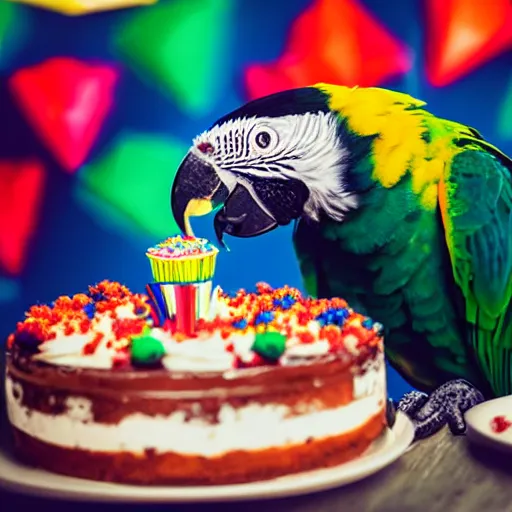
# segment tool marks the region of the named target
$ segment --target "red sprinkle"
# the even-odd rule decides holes
[[[511,427],[512,427],[512,422],[508,420],[505,416],[501,415],[502,416],[497,416],[492,419],[491,422],[491,429],[496,433],[502,433],[506,431]]]
[[[301,343],[307,344],[311,344],[315,341],[315,337],[312,333],[308,331],[303,331],[305,332],[301,332],[297,333],[297,337],[300,339]]]
[[[83,354],[86,355],[90,355],[94,354],[98,346],[101,342],[105,334],[101,333],[97,333],[92,341],[85,345],[83,349]]]

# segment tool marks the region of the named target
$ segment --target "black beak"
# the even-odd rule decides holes
[[[215,231],[219,242],[223,245],[223,234],[226,233],[232,236],[245,238],[257,236],[268,232],[279,226],[285,226],[302,215],[306,201],[309,197],[309,191],[303,181],[292,179],[260,178],[248,175],[244,177],[240,178],[234,190],[229,196],[222,209],[217,212],[214,223]]]
[[[188,217],[207,214],[228,199],[229,191],[220,179],[213,167],[190,152],[182,162],[177,172],[171,191],[171,209],[176,222],[183,233],[192,234],[188,222]]]
[[[174,218],[182,232],[192,235],[187,217],[205,215],[223,204],[223,207],[215,214],[214,226],[219,243],[223,246],[223,233],[244,238],[257,236],[276,228],[288,224],[302,215],[305,204],[309,197],[309,191],[303,181],[292,179],[261,178],[248,174],[232,176],[236,179],[236,187],[230,191],[220,179],[214,167],[190,152],[182,162],[176,174],[171,193],[171,207]]]

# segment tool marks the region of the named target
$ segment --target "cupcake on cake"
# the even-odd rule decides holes
[[[153,277],[157,282],[172,283],[192,283],[212,280],[214,273],[218,249],[206,239],[179,235],[170,238],[148,249],[146,254],[150,261]]]
[[[218,252],[217,248],[206,239],[179,235],[170,238],[148,249],[146,253],[150,263],[154,281],[146,287],[163,320],[170,319],[176,321],[176,330],[188,335],[194,334],[197,320],[207,318],[211,308],[213,280]]]

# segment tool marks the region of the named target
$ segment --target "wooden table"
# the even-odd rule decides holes
[[[472,448],[464,437],[453,437],[446,429],[433,437],[415,445],[398,461],[378,474],[346,487],[322,493],[294,498],[259,502],[203,505],[103,505],[55,501],[14,495],[0,491],[0,511],[15,512],[26,510],[61,512],[139,512],[165,511],[170,512],[208,512],[212,511],[233,512],[285,512],[292,511],[315,512],[340,512],[345,511],[374,512],[512,512],[512,458],[490,450]]]

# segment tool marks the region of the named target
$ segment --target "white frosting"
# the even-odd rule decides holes
[[[219,333],[214,333],[206,340],[201,338],[189,340],[185,342],[178,342],[168,335],[166,340],[162,340],[166,351],[166,355],[162,361],[163,365],[170,370],[197,371],[225,371],[233,368],[235,355],[225,350],[225,342],[221,337]]]
[[[226,301],[222,299],[221,294],[223,293],[220,286],[216,286],[212,293],[210,307],[209,315],[209,319],[212,320],[216,317],[225,318],[230,318],[230,309]]]
[[[63,365],[86,368],[107,369],[112,368],[112,361],[116,352],[114,347],[108,347],[109,342],[116,341],[112,328],[114,318],[107,314],[96,315],[92,322],[91,328],[86,334],[76,333],[66,336],[60,327],[53,328],[56,338],[40,344],[40,353],[34,355],[33,359],[43,361],[50,364]],[[133,304],[119,305],[115,310],[116,317],[120,319],[136,318]],[[86,345],[94,340],[98,332],[104,335],[93,354],[84,355],[83,350]]]
[[[304,358],[319,357],[328,354],[330,346],[328,340],[318,340],[312,343],[306,343],[294,344],[288,348],[283,358],[283,359],[294,358]]]
[[[357,399],[376,393],[380,393],[382,389],[386,389],[386,376],[384,354],[380,353],[374,360],[369,362],[363,369],[363,373],[354,377],[354,398]]]
[[[197,338],[176,341],[169,332],[161,328],[150,328],[148,334],[162,342],[166,353],[162,361],[165,368],[176,371],[211,372],[227,371],[234,368],[237,357],[244,362],[249,363],[253,360],[255,355],[252,350],[255,334],[253,330],[231,332],[228,340],[223,339],[218,331],[212,334],[204,333]],[[111,369],[116,355],[116,343],[115,334],[112,330],[114,319],[137,319],[132,302],[116,307],[114,315],[107,313],[97,313],[91,322],[90,330],[85,334],[77,333],[66,335],[62,326],[58,325],[52,328],[56,338],[40,344],[40,352],[32,357],[50,364],[84,368]],[[329,353],[330,345],[327,340],[319,339],[320,327],[319,322],[312,320],[304,327],[313,338],[312,343],[304,343],[295,335],[287,339],[285,352],[280,359],[281,364],[296,364],[298,360],[324,356]],[[213,292],[209,317],[229,318],[231,310],[223,296],[221,288],[217,286]],[[285,318],[293,329],[299,320],[294,316],[290,317],[285,311],[276,311],[274,320],[278,327]],[[344,337],[344,345],[353,355],[358,353],[358,338],[350,333]],[[103,334],[102,339],[95,348],[92,354],[84,353],[84,348],[95,339],[98,334]],[[233,352],[226,350],[226,343],[233,344]]]
[[[184,412],[176,412],[168,416],[150,416],[135,414],[125,417],[117,426],[94,423],[90,400],[76,397],[66,399],[67,412],[54,416],[31,410],[22,405],[21,388],[8,377],[6,381],[7,408],[10,421],[15,427],[42,441],[63,447],[87,449],[97,451],[113,451],[126,450],[139,453],[147,449],[154,449],[158,452],[170,451],[188,455],[216,456],[235,450],[256,450],[304,443],[308,438],[319,439],[344,434],[363,425],[383,408],[385,403],[385,367],[382,360],[378,367],[370,369],[357,385],[360,396],[350,404],[326,410],[316,410],[309,407],[303,407],[300,415],[290,415],[290,408],[281,404],[252,404],[236,409],[226,404],[221,407],[218,424],[211,424],[195,419],[186,422]]]

